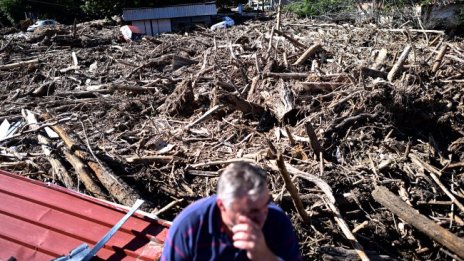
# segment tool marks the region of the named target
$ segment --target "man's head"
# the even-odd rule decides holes
[[[269,191],[267,187],[266,176],[262,170],[248,163],[233,163],[228,166],[221,175],[218,182],[217,200],[217,204],[221,212],[222,219],[226,226],[230,229],[237,224],[239,216],[246,216],[262,228],[266,219],[268,211],[268,205],[270,198]]]

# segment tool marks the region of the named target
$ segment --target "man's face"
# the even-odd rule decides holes
[[[217,198],[217,204],[221,212],[221,216],[224,223],[231,230],[233,226],[237,224],[240,216],[244,216],[249,218],[254,222],[261,228],[263,227],[267,217],[268,211],[268,205],[270,198],[269,191],[267,190],[254,200],[248,196],[241,197],[232,202],[232,203],[229,207],[225,206],[221,199]]]

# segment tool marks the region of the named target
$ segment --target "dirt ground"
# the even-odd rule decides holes
[[[428,234],[438,225],[458,239],[464,237],[464,104],[464,44],[462,38],[451,38],[438,31],[381,28],[372,24],[357,25],[298,19],[284,16],[277,31],[275,19],[251,20],[231,28],[213,32],[205,29],[145,38],[139,42],[126,42],[119,39],[118,27],[105,25],[98,21],[37,31],[29,34],[3,28],[0,37],[0,123],[9,122],[10,136],[0,134],[0,168],[41,180],[56,183],[90,195],[129,205],[138,197],[150,202],[146,209],[169,221],[192,201],[214,193],[218,174],[229,162],[240,161],[252,162],[267,170],[273,198],[290,216],[298,234],[304,260],[357,260],[363,253],[373,260],[459,260],[460,241],[441,241]],[[395,210],[393,202],[386,190],[407,205]],[[293,194],[282,173],[288,172],[290,182],[298,190]],[[425,217],[431,223],[417,224]],[[278,167],[285,163],[287,172]]]

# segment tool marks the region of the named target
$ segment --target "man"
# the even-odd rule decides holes
[[[165,243],[161,260],[165,261],[176,260],[196,260],[200,261],[213,260],[261,260],[265,261],[282,260],[288,261],[301,260],[297,239],[290,221],[281,208],[270,202],[270,193],[267,185],[265,173],[260,169],[247,163],[235,163],[228,166],[221,175],[218,182],[217,195],[202,199],[192,204],[182,211],[175,219],[168,233]]]

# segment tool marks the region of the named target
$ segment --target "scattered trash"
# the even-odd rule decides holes
[[[0,141],[2,141],[4,139],[12,137],[16,132],[19,128],[21,124],[21,121],[16,122],[11,125],[8,120],[5,119],[0,126]]]
[[[137,41],[141,39],[144,34],[142,32],[137,26],[133,25],[125,25],[120,28],[120,32],[122,33],[123,38],[127,41]]]
[[[235,23],[233,19],[227,16],[225,17],[223,17],[223,21],[215,24],[212,27],[211,25],[211,30],[223,29],[231,27],[235,25]]]
[[[48,19],[50,20],[39,20],[35,23],[27,28],[28,33],[29,32],[32,32],[36,30],[38,28],[50,26],[51,27],[58,25],[58,22],[54,20]]]

